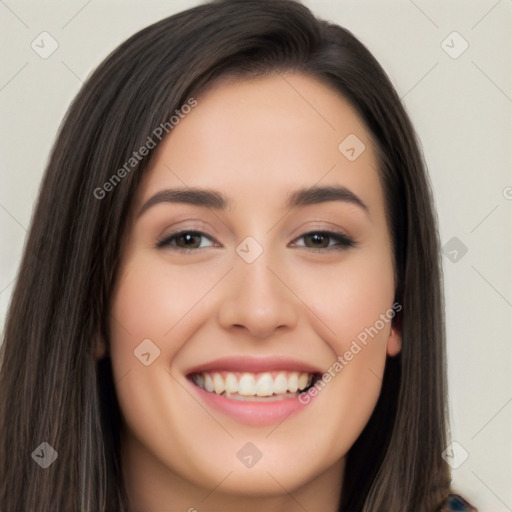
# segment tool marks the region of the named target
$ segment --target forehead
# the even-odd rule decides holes
[[[376,202],[381,199],[376,158],[369,132],[353,107],[339,92],[311,77],[298,74],[287,74],[255,79],[236,79],[222,80],[197,97],[197,105],[179,121],[158,148],[143,186],[143,197],[156,193],[163,187],[201,186],[226,190],[229,196],[245,195],[245,200],[287,196],[293,189],[306,186],[341,184],[355,189],[356,193],[374,194]]]

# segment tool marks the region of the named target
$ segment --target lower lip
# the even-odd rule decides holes
[[[229,416],[239,422],[253,426],[261,426],[278,424],[283,421],[289,416],[294,415],[308,407],[310,400],[306,405],[300,402],[298,396],[277,401],[266,402],[262,401],[247,401],[231,399],[214,393],[208,392],[191,382],[192,385],[202,400],[211,408]]]

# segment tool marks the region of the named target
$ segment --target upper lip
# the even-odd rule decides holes
[[[292,358],[279,356],[271,357],[234,356],[216,359],[202,364],[191,369],[186,373],[189,375],[203,372],[216,371],[240,372],[259,373],[283,370],[284,371],[293,371],[309,373],[313,374],[322,372],[322,370],[307,363]]]

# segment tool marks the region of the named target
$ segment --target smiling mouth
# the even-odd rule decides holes
[[[207,392],[230,399],[244,401],[276,401],[295,398],[301,393],[307,391],[320,378],[320,374],[294,371],[277,371],[253,373],[249,372],[206,371],[189,375],[192,381],[197,386]]]

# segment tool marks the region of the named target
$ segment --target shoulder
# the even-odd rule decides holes
[[[455,493],[450,493],[441,507],[438,512],[477,512],[477,509],[466,500],[460,495]]]

